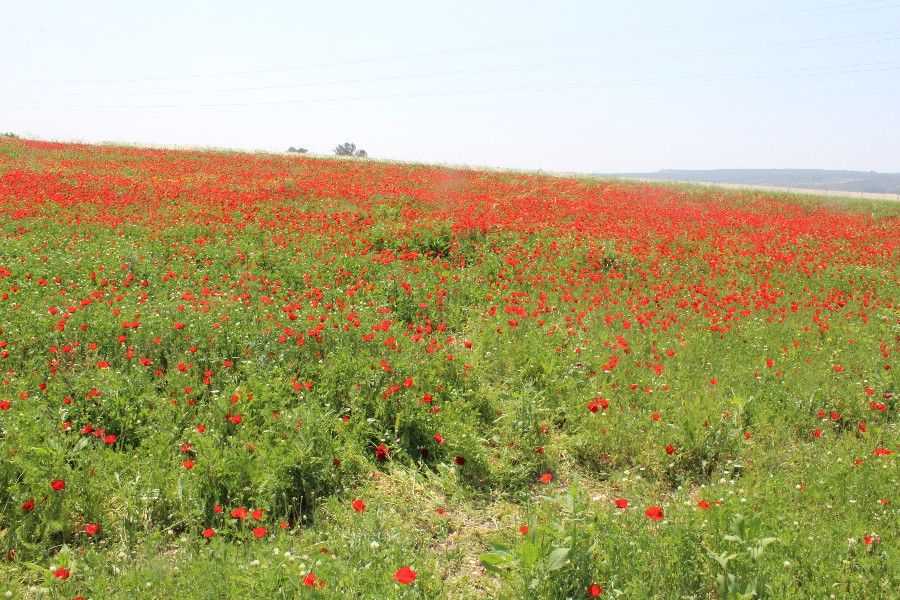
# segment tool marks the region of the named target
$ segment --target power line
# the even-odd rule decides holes
[[[651,102],[694,101],[698,102],[719,101],[812,98],[871,97],[899,95],[900,90],[884,91],[833,93],[812,92],[795,94],[761,95],[741,95],[712,97],[708,95],[694,97],[656,96],[651,97],[603,98],[602,101],[631,103],[636,102]],[[556,106],[560,104],[571,104],[588,103],[596,106],[597,99],[591,99],[570,97],[563,100],[551,100],[519,99],[487,102],[463,103],[456,102],[440,104],[417,105],[413,104],[399,105],[393,103],[380,105],[324,106],[304,107],[303,111],[358,111],[388,109],[443,108],[461,108],[472,107],[552,104]],[[107,107],[83,105],[66,105],[59,108],[66,112],[104,111]],[[275,107],[261,108],[254,108],[253,113],[267,112],[296,112],[295,108]],[[246,110],[224,107],[212,107],[221,109],[214,112],[237,114],[247,114]],[[36,106],[24,106],[21,110],[44,110]]]
[[[900,29],[888,31],[785,42],[777,42],[749,45],[624,56],[601,60],[560,61],[534,64],[493,67],[425,73],[287,84],[195,90],[132,92],[78,92],[64,91],[0,89],[0,93],[66,96],[145,96],[243,92],[350,84],[355,83],[366,83],[455,76],[578,66],[589,66],[649,60],[688,58],[742,54],[760,50],[768,51],[782,47],[787,50],[795,50],[875,43],[898,40],[900,37],[882,37],[900,33]],[[857,39],[882,36],[877,39]]]
[[[475,94],[507,93],[564,90],[635,85],[698,82],[704,82],[791,77],[801,75],[828,75],[891,71],[900,69],[898,65],[900,60],[872,63],[767,71],[753,71],[733,73],[698,75],[651,79],[613,80],[602,82],[579,82],[571,83],[456,90],[347,97],[335,97],[310,99],[185,104],[158,104],[130,105],[49,103],[11,100],[7,102],[34,106],[117,109],[140,109],[203,108],[253,106],[267,106],[335,102],[452,96]]]
[[[436,51],[414,53],[283,67],[205,74],[143,78],[133,78],[94,80],[44,80],[0,78],[0,81],[31,83],[93,84],[102,83],[134,83],[236,76],[291,71],[315,68],[363,64],[486,51],[529,46],[576,42],[595,39],[627,37],[642,35],[688,31],[721,27],[749,25],[782,21],[843,15],[899,7],[898,3],[876,6],[862,6],[882,3],[887,0],[866,0],[809,9],[801,9],[726,19],[711,20],[672,26],[666,26],[557,38],[550,38],[493,44]]]

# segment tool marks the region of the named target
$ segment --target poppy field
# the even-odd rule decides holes
[[[275,155],[105,147],[0,138],[0,594],[13,598],[897,598],[900,583],[900,204],[394,163]]]

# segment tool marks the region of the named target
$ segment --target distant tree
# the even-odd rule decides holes
[[[356,151],[356,144],[348,142],[339,145],[334,149],[334,153],[339,156],[353,156]]]
[[[361,149],[357,151],[355,155],[358,157],[366,157],[368,156],[366,151]]]
[[[308,150],[305,148],[296,148],[292,146],[288,149],[288,152],[295,153],[306,153]]]
[[[11,132],[2,132],[4,133],[0,133],[0,137],[6,137],[14,139],[20,139],[19,136]]]

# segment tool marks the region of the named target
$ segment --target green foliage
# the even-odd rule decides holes
[[[542,496],[535,512],[516,544],[491,543],[492,551],[481,555],[481,564],[486,570],[503,578],[514,597],[569,598],[575,595],[582,596],[591,584],[590,554],[593,549],[594,536],[598,534],[597,524],[576,481],[566,490],[554,496]]]
[[[356,151],[356,146],[354,143],[346,142],[335,147],[334,151],[335,155],[340,156],[353,156]]]
[[[722,539],[744,547],[736,553],[731,553],[727,550],[719,553],[707,549],[708,556],[723,570],[716,577],[718,596],[723,599],[736,600],[763,600],[770,597],[770,590],[761,572],[760,564],[766,548],[771,544],[779,540],[774,537],[760,537],[762,525],[761,516],[755,515],[749,519],[738,513],[730,516],[728,528],[731,533]],[[734,564],[748,561],[740,559],[750,559],[746,565]]]

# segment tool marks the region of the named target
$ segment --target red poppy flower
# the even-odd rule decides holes
[[[252,511],[251,516],[253,519],[258,521],[262,519],[263,515],[263,511],[259,509]]]
[[[240,507],[235,509],[231,512],[231,516],[234,518],[242,519],[246,518],[248,514],[248,510],[244,507]]]
[[[258,538],[261,538],[265,536],[268,530],[264,527],[257,527],[252,530],[253,535]]]
[[[309,572],[303,581],[303,585],[309,587],[323,587],[323,583],[321,581],[317,580],[313,573]]]
[[[412,583],[416,579],[417,573],[408,567],[401,567],[392,577],[401,584],[406,585]]]
[[[668,455],[670,455],[674,454],[675,450],[673,446],[671,445],[667,445],[665,449],[665,450]]]
[[[70,569],[64,568],[59,568],[54,571],[54,577],[58,579],[64,580],[69,578],[70,574]]]
[[[65,482],[61,480],[58,479],[51,482],[51,488],[56,491],[62,491],[65,487]]]
[[[190,460],[191,459],[187,459],[182,462],[183,467],[186,469],[192,469],[195,465],[194,461]]]
[[[92,523],[85,526],[85,531],[90,535],[95,535],[99,530],[99,525],[94,523]]]
[[[356,512],[363,512],[366,508],[366,506],[361,499],[356,499],[352,504],[352,506]]]
[[[529,532],[529,527],[526,525],[522,525],[519,530],[521,534],[525,535],[526,534]]]
[[[881,447],[874,449],[873,454],[879,456],[887,456],[892,454],[892,451],[882,447]]]
[[[625,509],[629,505],[629,501],[626,499],[615,499],[614,502],[618,509]]]
[[[653,413],[651,416],[654,421],[658,421],[660,418],[660,413]]]
[[[211,539],[215,534],[215,530],[212,528],[208,528],[204,530],[203,529],[202,535],[208,539]]]
[[[710,505],[706,500],[700,500],[698,503],[698,507],[705,510],[705,509],[709,509]]]
[[[436,434],[434,437],[435,442],[439,444],[441,444],[445,441],[444,437],[440,434]]]
[[[596,584],[592,584],[589,588],[589,593],[590,597],[597,597],[601,595],[603,591],[602,587]]]
[[[34,508],[35,504],[33,499],[29,499],[22,504],[22,509],[29,512],[34,510]]]
[[[645,510],[645,515],[652,520],[661,520],[665,517],[661,508],[657,506],[652,506]]]
[[[388,450],[385,446],[380,444],[376,448],[376,459],[383,462],[387,460],[388,454]]]
[[[104,442],[109,445],[114,444],[117,439],[117,435],[109,434],[104,437]]]
[[[549,483],[553,480],[553,475],[549,473],[548,473],[546,474],[545,474],[540,477],[540,481],[543,483]]]

